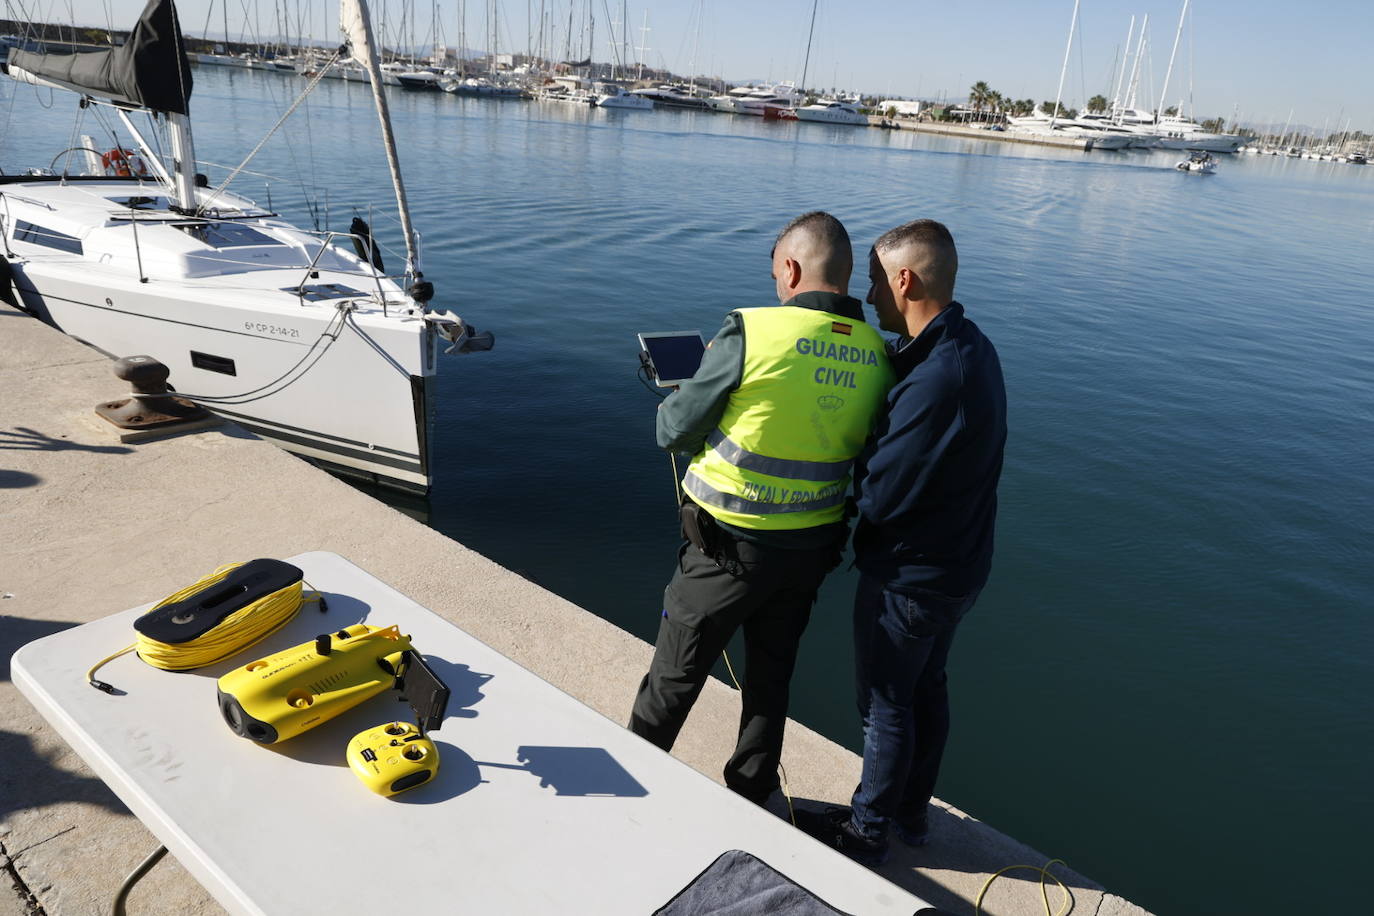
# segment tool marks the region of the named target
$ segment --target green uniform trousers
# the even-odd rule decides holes
[[[710,671],[736,630],[743,629],[744,659],[731,659],[742,682],[742,707],[736,749],[724,768],[725,784],[738,793],[761,804],[778,786],[778,769],[788,705],[789,685],[801,636],[806,628],[820,583],[837,558],[836,548],[785,549],[742,540],[720,531],[720,564],[685,541],[679,552],[677,569],[665,591],[663,612],[651,667],[640,684],[628,728],[665,750],[671,749]]]

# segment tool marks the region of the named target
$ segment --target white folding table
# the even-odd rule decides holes
[[[559,690],[337,555],[314,551],[290,559],[329,600],[325,613],[307,604],[288,627],[233,659],[190,673],[155,670],[130,653],[110,663],[99,674],[123,693],[112,696],[89,687],[83,673],[91,663],[133,640],[132,623],[150,604],[37,640],[13,655],[14,683],[98,775],[229,912],[236,914],[377,913],[402,905],[407,912],[651,914],[728,849],[748,851],[839,909],[855,914],[912,914],[927,904],[730,792]],[[357,622],[400,627],[452,691],[446,721],[432,734],[442,765],[434,782],[389,799],[370,793],[345,764],[347,740],[365,728],[410,715],[394,690],[279,746],[261,746],[232,734],[216,708],[216,679],[232,667]]]

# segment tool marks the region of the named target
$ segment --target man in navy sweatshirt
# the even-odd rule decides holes
[[[997,351],[953,298],[958,255],[950,231],[937,221],[919,220],[890,230],[876,241],[869,255],[870,293],[881,328],[901,335],[888,346],[897,380],[869,444],[856,463],[854,480],[859,516],[854,537],[856,564],[861,573],[854,613],[858,705],[864,728],[863,776],[849,806],[798,814],[799,827],[866,864],[880,864],[888,858],[888,826],[909,846],[927,842],[927,811],[950,727],[945,667],[956,628],[987,581],[991,562],[999,480],[1006,436],[1006,395]]]

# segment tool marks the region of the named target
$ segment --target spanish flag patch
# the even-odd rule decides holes
[[[838,322],[832,322],[831,331],[834,333],[842,334],[847,336],[851,335],[852,329],[851,325]]]

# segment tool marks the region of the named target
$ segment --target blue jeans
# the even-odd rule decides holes
[[[854,826],[868,839],[882,840],[892,819],[914,826],[924,823],[926,807],[932,796],[949,729],[946,664],[958,622],[973,605],[979,591],[960,597],[931,592],[911,596],[886,590],[882,581],[863,575],[856,592],[854,614],[858,707],[864,730],[862,779],[852,798]]]

